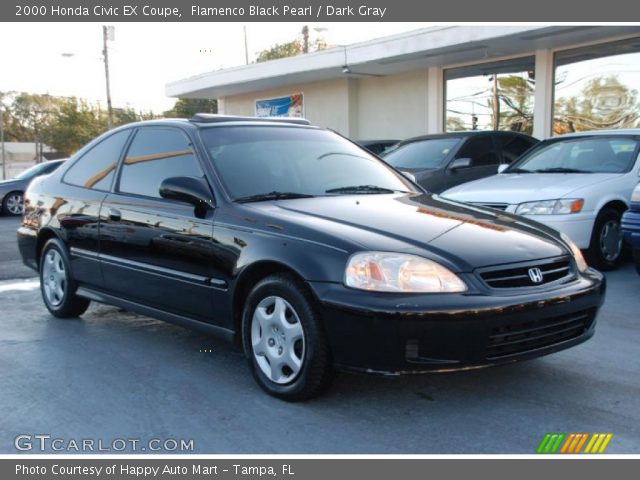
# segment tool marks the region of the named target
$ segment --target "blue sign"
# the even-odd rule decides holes
[[[303,117],[303,93],[299,93],[288,96],[269,99],[259,100],[256,101],[256,117]]]

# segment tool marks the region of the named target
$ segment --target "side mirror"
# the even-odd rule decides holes
[[[191,204],[196,207],[212,206],[213,202],[210,190],[205,180],[201,178],[193,177],[171,177],[164,180],[161,184],[159,190],[159,195],[163,198],[181,201]]]
[[[505,171],[509,166],[508,164],[500,164],[497,169],[497,173],[501,173]]]
[[[466,158],[458,158],[452,161],[448,168],[451,170],[456,170],[470,167],[472,164],[472,159],[470,158],[464,157]]]
[[[417,180],[414,174],[405,171],[401,171],[401,174],[405,177],[412,181],[413,183],[417,183]]]

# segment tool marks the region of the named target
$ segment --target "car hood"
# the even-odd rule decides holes
[[[6,193],[14,189],[18,189],[20,190],[24,189],[25,185],[23,181],[19,180],[6,180],[4,181],[0,181],[0,192]]]
[[[592,186],[613,179],[618,178],[623,174],[599,173],[584,174],[578,173],[533,173],[529,174],[500,174],[467,183],[450,189],[442,193],[442,196],[466,202],[480,202],[517,204],[529,201],[558,199],[569,196],[574,191]]]
[[[477,267],[547,258],[566,254],[567,250],[553,231],[535,222],[488,209],[472,207],[427,194],[394,194],[390,195],[352,195],[253,203],[249,207],[268,216],[264,221],[278,228],[282,233],[333,246],[339,245],[350,253],[361,250],[393,251],[410,253],[442,259],[458,271],[470,271]]]
[[[0,187],[11,186],[22,184],[23,182],[22,180],[8,179],[9,180],[4,180],[0,181]]]

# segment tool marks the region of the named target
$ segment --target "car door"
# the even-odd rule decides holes
[[[117,167],[132,130],[126,129],[114,133],[89,146],[71,161],[72,165],[67,169],[62,178],[63,194],[54,201],[52,216],[59,224],[61,234],[69,248],[71,265],[75,279],[81,283],[94,286],[102,286],[103,280],[99,262],[99,241],[98,237],[100,205],[112,186]]]
[[[455,155],[453,159],[448,165],[446,169],[448,188],[495,174],[499,163],[499,158],[493,136],[488,134],[482,134],[468,138]],[[470,165],[456,168],[455,165],[457,159],[470,159]]]
[[[209,320],[212,308],[211,254],[213,208],[198,213],[192,204],[161,198],[159,191],[162,181],[170,177],[205,177],[203,169],[189,136],[179,128],[149,126],[138,129],[121,164],[114,192],[105,198],[100,211],[100,257],[105,280],[105,288],[125,299],[200,320]]]

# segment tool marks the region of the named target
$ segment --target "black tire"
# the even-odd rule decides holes
[[[602,271],[608,271],[616,269],[620,264],[623,257],[624,250],[624,246],[622,238],[621,223],[622,214],[617,210],[609,208],[604,208],[598,215],[594,224],[589,248],[586,253],[589,264]],[[604,229],[613,227],[611,225],[616,225],[615,227],[619,233],[619,244],[614,256],[613,242],[605,242],[605,245],[601,240]]]
[[[82,315],[88,308],[90,304],[89,300],[79,297],[75,293],[77,286],[72,274],[68,255],[64,244],[56,238],[52,238],[45,243],[40,256],[40,286],[42,297],[46,307],[53,316],[60,318],[73,318]],[[60,295],[52,292],[58,291],[59,286]]]
[[[4,198],[2,204],[2,214],[10,216],[17,216],[22,215],[23,209],[23,192],[17,191],[13,191],[6,194]],[[18,201],[20,205],[20,211],[15,210],[16,201]]]
[[[246,298],[242,318],[242,334],[243,346],[253,375],[258,384],[270,395],[288,401],[299,401],[309,399],[319,395],[327,388],[333,377],[333,371],[330,352],[318,310],[313,299],[304,284],[290,274],[274,274],[257,283]],[[258,362],[260,355],[255,354],[252,339],[252,327],[258,306],[275,298],[283,299],[287,305],[284,315],[288,313],[290,317],[295,317],[295,324],[300,323],[304,341],[300,367],[297,373],[291,373],[291,380],[287,379],[286,365],[281,371],[285,372],[279,384],[265,374]],[[263,355],[262,365],[264,366],[268,355]],[[259,326],[260,336],[266,335]],[[289,341],[283,337],[283,345]]]

